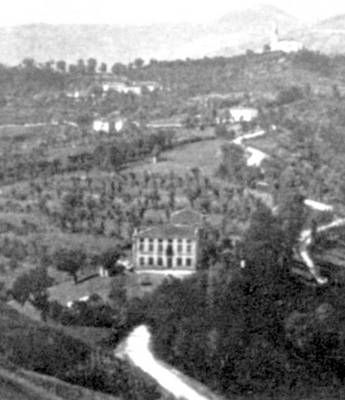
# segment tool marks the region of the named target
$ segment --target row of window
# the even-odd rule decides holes
[[[163,258],[158,256],[156,264],[153,257],[148,257],[147,259],[144,257],[140,257],[139,260],[139,265],[142,266],[156,266],[163,267],[164,263],[163,262]],[[179,267],[184,267],[182,266],[191,267],[192,265],[192,259],[190,258],[185,258],[185,263],[183,263],[183,258],[177,257],[176,260],[176,266]],[[172,260],[171,259],[170,263],[172,264]],[[170,268],[172,267],[172,265],[171,264]],[[169,265],[169,260],[168,263]]]
[[[163,239],[150,239],[140,238],[139,243],[139,251],[143,252],[143,251],[147,250],[149,252],[153,252],[155,249],[155,243],[158,252],[161,253],[164,251],[164,244]],[[178,239],[177,242],[177,252],[179,253],[183,253],[183,249],[185,246],[185,252],[187,253],[191,253],[192,251],[192,242],[193,241],[189,240]],[[174,240],[170,239],[167,242],[167,247],[172,247],[173,245],[173,241]]]

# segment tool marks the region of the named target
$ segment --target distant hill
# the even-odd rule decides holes
[[[139,57],[147,60],[154,59],[165,60],[219,56],[230,56],[250,50],[261,51],[264,44],[269,42],[270,34],[276,22],[282,38],[289,36],[301,41],[307,48],[328,53],[345,52],[345,15],[339,15],[309,26],[292,16],[271,5],[259,5],[243,10],[230,12],[222,17],[207,24],[194,24],[182,23],[173,25],[165,24],[156,24],[145,26],[123,26],[92,24],[86,25],[59,25],[37,24],[0,28],[0,62],[7,64],[18,64],[23,58],[30,57],[41,62],[51,59],[56,60],[62,59],[73,63],[80,58],[86,59],[94,56],[98,61],[104,61],[111,65],[116,62],[128,63]]]
[[[295,37],[304,43],[305,47],[311,50],[318,51],[329,54],[345,53],[345,15],[338,15],[324,20],[323,20],[315,24],[304,30],[295,31]]]
[[[341,14],[321,21],[315,25],[315,28],[323,29],[340,30],[345,30],[345,14]]]
[[[208,24],[196,25],[183,23],[175,25],[125,26],[101,25],[53,25],[41,24],[25,25],[6,28],[0,28],[0,63],[18,64],[24,57],[32,57],[39,61],[46,61],[50,59],[63,59],[72,63],[80,58],[94,57],[101,61],[112,63],[120,61],[128,63],[138,57],[146,59],[172,59],[211,56],[219,53],[224,48],[232,54],[245,51],[248,46],[255,48],[260,47],[268,39],[274,22],[277,22],[282,32],[290,31],[302,26],[300,21],[272,6],[262,5],[247,10],[232,12],[219,19]]]

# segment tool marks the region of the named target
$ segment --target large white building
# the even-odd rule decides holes
[[[195,270],[198,262],[200,250],[200,236],[203,219],[202,215],[192,210],[183,210],[172,215],[170,223],[159,226],[152,227],[137,231],[133,234],[133,262],[136,270]]]
[[[279,33],[277,25],[275,24],[271,34],[270,45],[270,50],[273,51],[281,51],[287,53],[295,52],[299,51],[303,49],[303,44],[293,39],[287,39],[281,40],[279,37]]]

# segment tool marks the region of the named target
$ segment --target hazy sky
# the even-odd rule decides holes
[[[178,22],[182,21],[199,22],[207,22],[235,9],[248,7],[260,3],[269,3],[301,18],[309,20],[320,19],[340,13],[345,13],[345,0],[270,0],[266,1],[252,0],[241,0],[237,2],[233,0],[11,0],[3,1],[0,14],[0,25],[10,25],[41,22],[52,23],[103,23],[126,24],[144,24],[162,22]]]

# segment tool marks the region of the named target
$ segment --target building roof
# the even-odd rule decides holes
[[[204,221],[204,215],[194,210],[187,208],[173,213],[172,212],[170,220],[172,224],[178,225],[189,226],[201,226]]]
[[[103,301],[108,301],[108,296],[111,290],[112,286],[112,279],[107,277],[107,279],[97,276],[92,279],[85,280],[84,282],[81,282],[76,285],[72,280],[53,286],[48,289],[49,297],[50,301],[56,301],[63,305],[67,305],[69,303],[77,301],[90,296],[93,294],[97,294],[102,297]]]
[[[152,227],[139,231],[136,235],[136,237],[143,238],[173,239],[176,238],[191,239],[195,239],[197,235],[197,230],[195,226],[190,226],[170,224],[166,224]]]

